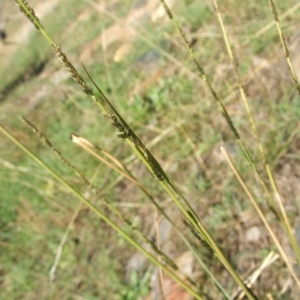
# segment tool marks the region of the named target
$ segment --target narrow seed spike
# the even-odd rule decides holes
[[[76,82],[81,86],[83,91],[87,94],[89,95],[93,95],[93,91],[92,90],[86,83],[83,79],[82,77],[75,68],[70,62],[67,57],[63,52],[59,45],[55,45],[57,44],[52,44],[52,47],[59,60],[63,63],[65,67],[68,71],[74,80]]]
[[[39,138],[46,146],[50,148],[50,149],[58,158],[61,161],[69,168],[86,184],[90,186],[91,185],[90,183],[81,172],[79,169],[78,169],[66,159],[62,156],[62,155],[52,144],[37,127],[34,126],[30,121],[23,117],[22,119],[25,123]]]
[[[173,15],[171,11],[167,5],[165,1],[166,0],[161,0],[161,2],[167,14],[170,19],[173,19]]]
[[[20,3],[16,0],[14,0],[16,4],[19,8],[20,10],[29,20],[36,28],[36,29],[41,30],[39,29],[43,28],[43,27],[39,19],[36,15],[34,11],[25,0],[22,0],[22,2],[27,9],[29,11],[26,11]]]

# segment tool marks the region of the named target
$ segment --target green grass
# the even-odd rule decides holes
[[[147,144],[168,130],[151,149],[170,177],[175,182],[243,279],[258,267],[271,249],[276,251],[250,202],[219,151],[223,142],[227,147],[245,181],[251,189],[281,241],[286,239],[277,220],[272,214],[266,203],[266,197],[209,91],[206,84],[194,76],[197,72],[179,36],[169,19],[165,19],[153,24],[148,19],[140,25],[143,33],[133,38],[133,46],[128,56],[120,63],[115,63],[112,58],[121,41],[112,45],[105,51],[99,46],[84,63],[93,78],[139,137]],[[148,293],[152,265],[147,263],[137,272],[127,276],[127,265],[135,250],[87,208],[82,207],[64,245],[54,283],[50,283],[49,272],[54,262],[57,248],[78,204],[78,200],[1,134],[0,147],[0,159],[13,164],[8,167],[0,166],[0,214],[1,236],[0,277],[1,299],[135,299]],[[58,150],[74,164],[109,200],[149,238],[153,238],[153,211],[146,196],[126,179],[116,182],[119,175],[71,142],[69,135],[75,133],[88,139],[126,164],[132,172],[151,192],[197,250],[229,294],[236,290],[236,284],[221,264],[182,224],[184,217],[169,200],[168,196],[152,177],[140,161],[127,159],[133,154],[129,146],[116,136],[114,129],[92,101],[76,85],[53,54],[51,47],[37,30],[32,30],[28,38],[15,47],[4,67],[1,62],[0,91],[2,96],[0,123],[53,169],[85,195],[87,187],[47,149],[21,120],[23,115],[42,131]],[[219,7],[239,62],[239,70],[246,86],[255,87],[254,95],[249,100],[260,136],[284,200],[292,226],[297,227],[296,219],[299,203],[296,180],[299,160],[297,127],[299,116],[299,99],[291,83],[282,78],[276,80],[278,99],[265,86],[260,87],[253,74],[253,59],[258,56],[274,62],[274,54],[283,52],[279,45],[279,38],[275,27],[256,39],[254,34],[273,19],[269,4],[254,5],[252,1],[244,1],[242,5],[224,0]],[[193,45],[195,56],[199,59],[226,107],[245,144],[254,158],[263,177],[267,181],[257,148],[226,52],[220,27],[213,8],[195,0],[175,6],[173,12]],[[88,82],[79,57],[86,45],[103,30],[116,22],[84,2],[64,1],[40,20],[45,28]],[[260,280],[252,288],[263,299],[269,291],[275,299],[297,298],[298,290],[296,284],[288,288],[283,295],[278,295],[283,283],[290,276],[282,260],[263,270]],[[198,265],[194,263],[203,298],[219,299],[220,294]],[[89,200],[98,207],[129,235],[142,243],[123,222],[106,207],[102,200],[88,192]],[[167,239],[170,245],[166,250],[173,259],[185,251],[186,247],[173,230]],[[133,2],[128,1],[127,5],[114,4],[112,13],[122,19],[134,8]],[[246,238],[246,232],[253,226],[258,226],[263,237],[252,244]],[[293,35],[296,12],[281,24],[287,34]],[[19,28],[30,21],[23,17],[8,24],[9,28]],[[277,8],[281,14],[293,5],[292,1],[282,1]],[[197,157],[200,153],[207,170],[202,170]],[[166,57],[166,52],[185,67],[179,66]],[[282,171],[291,166],[295,169],[288,174]],[[183,134],[179,124],[183,126],[187,136]],[[188,137],[197,151],[196,156]],[[157,46],[150,46],[149,40]],[[273,273],[280,274],[274,278]]]

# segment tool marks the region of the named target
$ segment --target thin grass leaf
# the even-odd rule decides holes
[[[0,124],[0,131],[9,139],[30,157],[44,169],[61,184],[71,192],[74,196],[80,200],[105,222],[111,227],[119,234],[129,243],[135,248],[142,253],[153,263],[164,270],[170,277],[197,299],[202,300],[201,296],[181,279],[171,270],[157,260],[157,258],[147,251],[142,247],[133,239],[121,228],[108,218],[105,213],[101,211],[82,195],[74,188],[70,185],[56,172],[49,166],[40,159],[37,156],[21,143],[12,135]]]

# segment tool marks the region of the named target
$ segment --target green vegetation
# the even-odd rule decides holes
[[[299,86],[293,72],[300,67],[296,23],[300,8],[291,1],[272,2],[257,5],[250,1],[239,3],[220,1],[219,8],[194,0],[171,5],[168,14],[160,12],[164,1],[124,2],[115,1],[106,7],[90,1],[49,1],[47,6],[40,1],[31,1],[30,5],[40,19],[40,23],[24,0],[16,0],[30,20],[9,5],[3,5],[3,13],[20,16],[7,21],[7,38],[1,49],[0,99],[1,103],[0,126],[0,277],[1,299],[140,299],[157,290],[164,290],[165,299],[183,299],[186,292],[198,299],[234,299],[242,291],[248,299],[298,299],[300,285],[297,268],[300,263],[300,251],[294,234],[299,226],[299,131]],[[258,274],[248,289],[244,283],[256,270]],[[290,57],[283,54],[289,48],[294,69],[289,67]],[[272,24],[277,13],[281,16],[280,24]],[[273,260],[264,268],[259,268],[268,259]],[[190,269],[183,273],[175,269],[174,264],[182,270]],[[284,44],[283,34],[290,38]]]

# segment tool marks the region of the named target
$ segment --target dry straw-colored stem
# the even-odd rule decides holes
[[[79,199],[97,215],[118,233],[129,243],[135,248],[142,253],[153,263],[163,269],[163,271],[167,274],[181,286],[197,299],[201,300],[203,298],[183,280],[176,275],[173,270],[171,270],[166,266],[160,263],[155,256],[150,253],[141,246],[125,232],[122,228],[117,225],[107,217],[106,213],[101,211],[95,206],[78,191],[73,187],[66,182],[62,177],[49,166],[40,159],[26,147],[21,143],[0,124],[0,131],[16,145],[21,149],[32,159],[48,172],[52,176],[73,194],[73,195]]]
[[[78,169],[65,158],[63,156],[53,145],[38,128],[34,126],[31,122],[24,118],[22,118],[25,123],[38,137],[59,159],[61,161],[70,169],[90,188],[92,187],[91,184]],[[174,263],[167,255],[159,250],[159,247],[156,247],[155,244],[146,237],[132,225],[130,221],[127,219],[118,211],[103,197],[102,197],[109,208],[121,219],[128,225],[131,227],[132,231],[137,233],[144,241],[150,245],[154,252],[158,253],[159,257],[164,259],[164,262],[168,264],[174,270],[178,271],[178,267]],[[96,145],[94,145],[85,139],[72,135],[71,137],[72,141],[80,145],[86,149],[94,148],[99,149]],[[67,232],[63,238],[59,247],[58,250],[55,262],[51,270],[50,275],[53,281],[55,271],[61,251],[63,243],[64,243],[67,235]],[[118,169],[117,171],[132,181],[137,185],[145,192],[147,196],[153,198],[149,191],[144,187],[134,178]],[[115,169],[115,167],[94,153],[97,158],[108,165],[113,169]],[[185,276],[182,277],[186,277],[186,280],[191,283],[191,280]],[[100,192],[96,194],[100,197]],[[93,188],[93,192],[97,189]]]
[[[106,164],[123,176],[128,179],[139,187],[148,197],[155,207],[171,224],[175,230],[195,256],[202,267],[208,274],[217,287],[228,300],[230,295],[227,295],[226,291],[221,287],[214,277],[203,263],[199,256],[195,251],[190,245],[184,236],[174,223],[165,212],[159,205],[151,194],[140,182],[136,180],[133,175],[123,169],[126,168],[119,162],[115,163],[120,166],[120,168],[116,168],[101,157],[97,152],[101,151],[103,153],[107,156],[112,160],[115,161],[115,158],[113,158],[100,148],[96,145],[85,139],[76,135],[72,134],[70,139],[75,143],[82,148],[87,151],[98,159]],[[205,246],[207,242],[200,237],[201,241]],[[189,282],[193,284],[193,282],[188,278],[186,278]],[[190,228],[192,229],[191,225],[188,223]],[[195,229],[191,230],[196,233]]]
[[[242,100],[246,109],[253,133],[259,149],[261,156],[263,162],[271,184],[273,192],[276,196],[276,202],[275,200],[261,176],[256,168],[254,169],[258,177],[259,181],[267,195],[268,196],[269,204],[279,218],[286,232],[291,244],[293,248],[299,263],[300,263],[300,252],[294,236],[293,236],[290,224],[283,206],[282,204],[282,200],[276,186],[273,175],[270,169],[270,166],[267,161],[264,148],[260,140],[259,136],[249,104],[242,83],[240,75],[238,69],[237,65],[237,61],[235,57],[231,46],[229,40],[227,33],[218,5],[217,0],[214,0],[214,2],[218,17],[219,21],[223,34],[228,54],[232,63],[238,84]]]
[[[288,48],[286,42],[284,34],[281,28],[278,15],[276,6],[274,1],[273,0],[269,0],[269,3],[271,7],[274,18],[277,28],[281,43],[282,47],[284,51],[287,62],[292,79],[298,93],[300,96],[300,87],[299,82],[296,75],[294,68],[292,65]]]
[[[232,160],[231,159],[229,154],[225,147],[221,147],[221,151],[226,159],[230,167],[247,195],[251,201],[258,214],[264,225],[268,231],[278,250],[289,271],[293,277],[295,281],[299,287],[300,289],[300,282],[292,267],[292,266],[286,254],[271,227],[269,224],[260,208],[256,202],[252,194],[236,168]]]

